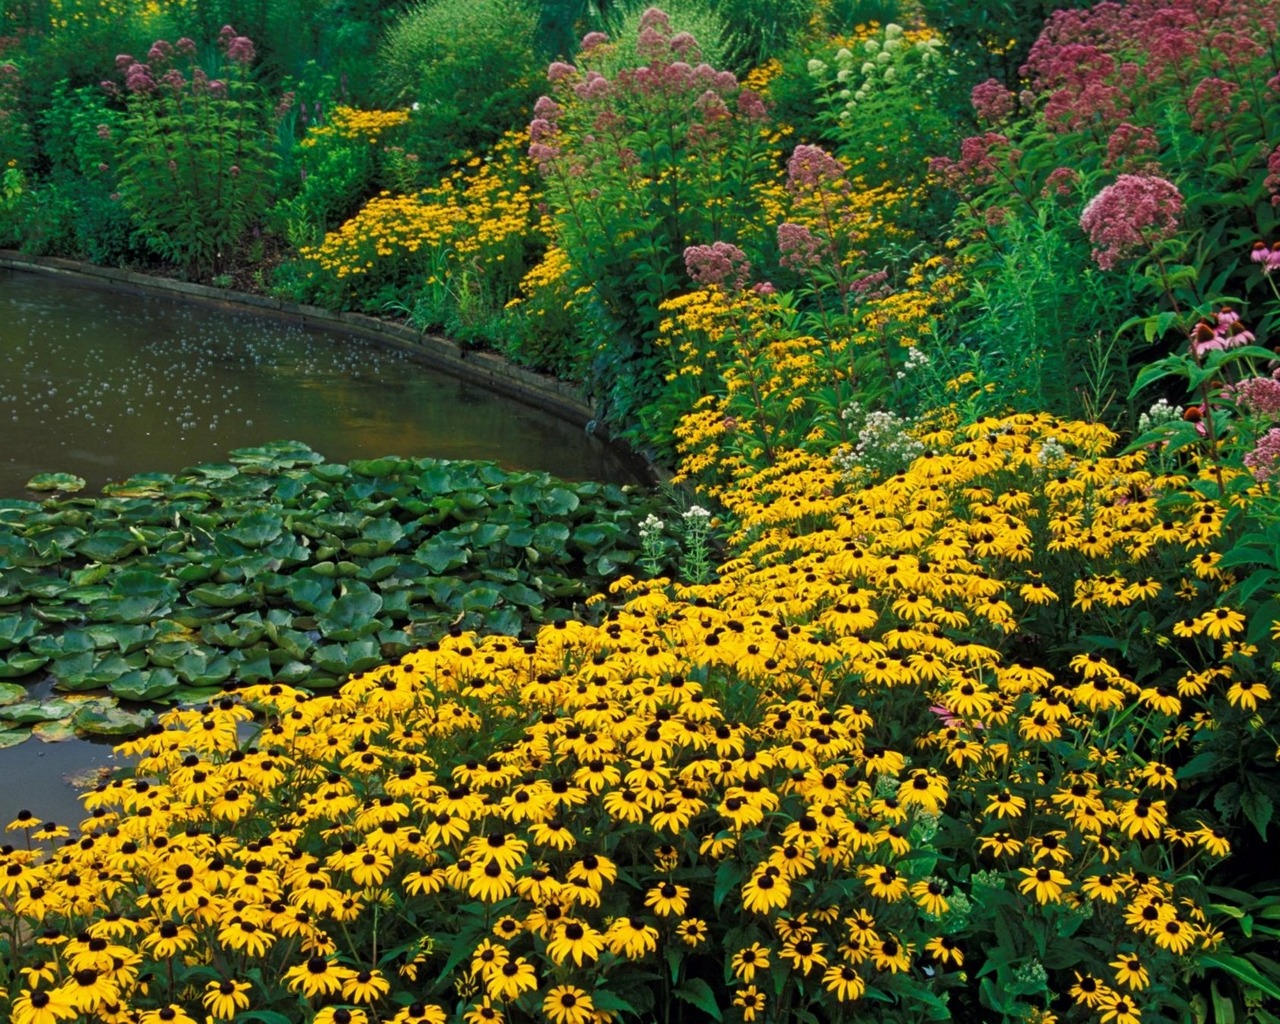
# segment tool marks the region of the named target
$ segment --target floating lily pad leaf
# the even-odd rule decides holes
[[[72,714],[75,710],[75,706],[64,698],[43,701],[29,701],[0,708],[0,721],[11,725],[29,725],[40,722],[62,719]]]
[[[76,711],[71,720],[71,724],[77,731],[91,735],[110,736],[132,736],[146,728],[150,722],[150,716],[144,713],[132,712],[119,707],[103,708],[96,706],[85,706]]]
[[[14,704],[22,701],[27,697],[28,693],[27,689],[21,685],[6,683],[0,683],[0,707]]]
[[[346,664],[342,671],[342,674],[362,672],[376,667],[383,663],[384,659],[380,643],[375,638],[366,638],[346,644]]]
[[[566,524],[554,521],[540,523],[535,529],[532,544],[539,553],[546,557],[565,554],[564,547],[571,534],[571,530]]]
[[[302,465],[309,465],[323,461],[323,456],[301,442],[285,440],[272,442],[262,446],[237,449],[228,454],[230,461],[240,465],[276,469],[287,469]]]
[[[504,600],[514,604],[529,608],[540,608],[545,602],[544,597],[537,591],[522,583],[516,582],[504,585],[501,589],[501,595]]]
[[[284,528],[282,516],[264,511],[251,512],[240,519],[235,526],[225,531],[226,535],[248,548],[253,549],[262,548],[279,538]]]
[[[362,567],[358,577],[367,582],[377,582],[388,578],[401,566],[402,562],[401,558],[390,556],[383,556],[371,560]]]
[[[469,552],[459,545],[446,541],[436,540],[420,546],[413,556],[413,560],[426,566],[437,576],[454,570],[466,565],[470,558]]]
[[[330,608],[335,600],[332,581],[318,577],[301,575],[292,577],[286,589],[289,599],[299,609],[314,614],[320,614]]]
[[[310,467],[309,473],[323,483],[335,483],[350,477],[351,470],[345,463],[320,463]]]
[[[7,650],[23,644],[38,633],[42,627],[39,621],[31,617],[22,615],[0,615],[0,651]]]
[[[394,620],[403,618],[407,615],[413,595],[407,590],[396,590],[392,591],[383,591],[382,595],[383,599],[382,615],[388,617]]]
[[[346,546],[347,550],[360,557],[369,557],[385,554],[404,538],[405,532],[401,524],[394,519],[388,518],[372,519],[361,528],[360,539],[349,542]]]
[[[582,549],[589,551],[608,543],[617,542],[622,531],[616,524],[586,523],[573,530],[570,539],[570,543]]]
[[[19,745],[29,739],[31,735],[28,730],[18,730],[0,729],[0,749],[5,749]]]
[[[38,723],[31,728],[32,735],[46,743],[62,742],[75,739],[77,735],[76,730],[70,722],[62,720]]]
[[[133,625],[144,624],[171,611],[171,603],[161,598],[141,596],[118,599],[111,598],[94,602],[87,610],[87,617],[96,622],[111,622]]]
[[[28,650],[35,654],[48,657],[59,658],[81,653],[94,651],[95,647],[94,639],[88,631],[83,629],[67,629],[60,633],[46,633],[32,638],[28,644]]]
[[[97,664],[97,658],[93,650],[53,660],[48,669],[55,679],[55,687],[60,690],[81,691],[97,688],[100,684],[90,677]]]
[[[116,562],[137,550],[138,542],[134,536],[122,531],[102,530],[76,544],[76,550],[78,554],[97,562]]]
[[[187,596],[190,601],[203,605],[216,608],[229,608],[254,601],[254,593],[241,584],[227,583],[225,584],[205,584],[189,590]]]
[[[69,586],[68,581],[55,577],[39,577],[23,583],[22,588],[28,596],[45,600],[54,599],[62,596]]]
[[[88,626],[85,631],[93,638],[96,647],[100,649],[112,645],[116,646],[121,654],[127,655],[139,650],[156,637],[156,628],[143,624],[126,625],[120,624]]]
[[[84,611],[75,607],[60,604],[33,605],[31,612],[39,620],[47,624],[60,624],[84,618]]]
[[[462,608],[467,611],[472,611],[492,609],[501,600],[501,593],[496,587],[485,585],[477,585],[466,588],[462,595]]]
[[[312,672],[311,665],[298,661],[289,661],[275,669],[272,676],[273,681],[281,682],[287,685],[296,685],[308,679]]]
[[[275,673],[269,657],[265,654],[260,654],[253,657],[239,661],[236,666],[235,675],[242,682],[251,684],[275,679]]]
[[[487,631],[509,635],[515,635],[519,633],[523,624],[521,614],[513,608],[501,608],[484,614],[482,625]]]
[[[349,465],[351,472],[364,477],[388,477],[397,476],[410,471],[415,467],[412,460],[390,456],[367,460],[352,460]]]
[[[383,625],[377,617],[382,607],[382,598],[362,584],[337,599],[331,608],[317,619],[317,627],[327,639],[351,641],[377,631]]]
[[[70,583],[78,587],[95,585],[102,582],[114,571],[112,566],[108,564],[96,564],[73,572],[69,576]]]
[[[165,698],[174,692],[180,684],[177,674],[170,668],[150,668],[126,672],[107,685],[112,694],[119,698],[141,703]]]
[[[211,623],[201,627],[201,639],[208,644],[236,649],[250,646],[258,642],[265,634],[265,626],[259,621],[256,625],[238,624],[225,622]]]
[[[454,490],[455,486],[450,469],[443,465],[438,464],[429,467],[417,478],[415,486],[419,492],[429,495],[440,495],[447,494]]]
[[[7,658],[0,658],[0,678],[19,678],[32,674],[44,666],[49,661],[48,657],[34,654],[26,651],[13,651]]]
[[[537,508],[544,514],[554,516],[563,516],[578,508],[579,500],[577,494],[565,487],[553,487],[539,495],[535,503]]]
[[[133,670],[141,668],[146,662],[146,654],[127,658],[117,653],[113,652],[98,659],[90,670],[83,676],[86,682],[95,684],[99,687],[105,687],[121,676]]]
[[[37,475],[29,480],[26,485],[27,490],[40,492],[51,491],[59,491],[69,493],[77,492],[86,486],[86,482],[83,478],[67,473],[43,473]]]
[[[192,468],[191,472],[203,477],[214,480],[230,480],[237,476],[239,470],[236,466],[229,464],[223,464],[207,463]]]

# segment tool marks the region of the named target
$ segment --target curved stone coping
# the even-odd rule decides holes
[[[231,311],[284,318],[298,324],[358,336],[405,351],[418,360],[455,376],[534,406],[582,428],[608,445],[641,479],[653,485],[669,475],[622,440],[611,436],[597,424],[594,410],[577,389],[556,378],[519,367],[496,353],[467,349],[445,337],[415,330],[411,327],[359,313],[336,312],[320,307],[289,302],[278,298],[228,290],[55,257],[36,257],[0,248],[0,268],[82,279],[101,286],[143,294],[177,297]]]

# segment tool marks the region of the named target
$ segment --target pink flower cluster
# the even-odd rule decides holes
[[[1280,467],[1280,428],[1273,427],[1258,439],[1254,449],[1243,457],[1244,465],[1251,469],[1255,478],[1260,482],[1267,482]]]
[[[1213,322],[1202,321],[1192,330],[1189,341],[1190,351],[1197,360],[1203,359],[1209,352],[1226,350],[1250,344],[1255,340],[1255,336],[1243,326],[1237,313],[1229,309],[1224,308],[1217,313]]]
[[[1269,246],[1260,240],[1253,245],[1251,253],[1251,261],[1261,264],[1264,275],[1269,275],[1280,266],[1280,242],[1273,243]]]
[[[930,160],[930,170],[939,176],[948,187],[959,188],[967,183],[980,189],[991,184],[998,175],[1007,175],[1012,166],[1017,164],[1023,153],[1015,148],[1007,148],[1009,141],[1006,136],[993,132],[987,132],[982,135],[968,137],[961,142],[959,162],[948,157],[936,157]]]
[[[1150,174],[1121,174],[1115,183],[1101,190],[1087,205],[1081,215],[1080,224],[1094,246],[1092,257],[1103,270],[1111,270],[1121,260],[1151,249],[1157,242],[1176,233],[1183,208],[1183,198],[1176,185],[1166,179]]]
[[[1117,126],[1108,139],[1106,156],[1104,160],[1104,167],[1111,171],[1134,173],[1155,162],[1160,146],[1153,129],[1147,126],[1138,127],[1126,121]]]
[[[1016,105],[1016,97],[1004,85],[994,78],[990,78],[972,88],[971,93],[971,103],[979,120],[993,125],[1003,120],[1012,114]]]
[[[1238,399],[1242,406],[1250,413],[1274,419],[1280,419],[1280,380],[1276,376],[1280,371],[1275,371],[1271,377],[1252,377],[1243,379],[1230,388],[1230,394]]]
[[[780,255],[780,264],[785,268],[802,272],[822,264],[829,247],[820,240],[805,226],[785,221],[777,227],[777,239]]]
[[[708,245],[689,246],[684,251],[684,260],[687,272],[694,282],[701,285],[716,285],[740,290],[745,287],[750,278],[750,260],[738,246],[721,241]]]

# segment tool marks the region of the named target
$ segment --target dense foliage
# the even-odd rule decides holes
[[[435,504],[426,494],[358,492],[326,561],[355,566],[352,589],[304,616],[334,660],[269,647],[281,566],[234,576],[263,552],[220,552],[226,577],[160,595],[231,651],[218,697],[166,712],[159,727],[125,745],[140,767],[88,794],[81,836],[22,814],[0,856],[8,1016],[17,1024],[223,1020],[280,1022],[721,1020],[1086,1022],[1280,1020],[1280,890],[1274,864],[1280,739],[1275,697],[1280,656],[1280,364],[1275,357],[1278,43],[1275,0],[1127,0],[1086,5],[892,4],[751,1],[740,24],[703,11],[696,33],[674,12],[549,3],[520,23],[548,68],[544,92],[515,123],[485,123],[474,154],[439,174],[424,143],[426,97],[351,93],[315,67],[255,65],[263,98],[280,88],[273,205],[245,230],[239,251],[283,238],[291,256],[256,282],[285,296],[409,318],[567,377],[587,390],[608,422],[674,465],[684,508],[611,506],[588,487],[577,515],[609,517],[626,541],[584,521],[552,546],[582,607],[522,632],[473,596],[503,592],[488,569],[414,560],[442,543],[425,507],[383,517],[383,502]],[[0,227],[9,241],[47,250],[103,221],[118,259],[156,242],[92,206],[36,231],[64,188],[103,192],[121,154],[102,150],[135,113],[69,79],[45,120],[30,116],[34,65],[25,58],[0,69],[0,139],[11,157],[0,196]],[[44,621],[76,582],[22,568],[0,584],[23,609],[0,617],[14,672],[72,633],[88,674],[153,648]],[[222,544],[298,545],[304,517],[272,505],[232,519]],[[4,521],[22,551],[63,559],[23,530],[74,529],[75,500],[25,509],[35,527]],[[407,10],[382,45],[425,61],[422,26],[453,16],[446,4]],[[450,530],[544,530],[511,497]],[[431,617],[426,635],[378,652],[360,632]],[[26,58],[59,34],[27,13],[5,50]],[[343,468],[343,493],[401,469],[415,480],[436,471],[391,458],[384,469]],[[493,52],[481,35],[440,52],[481,69]],[[327,694],[278,669],[353,675]],[[520,569],[542,575],[549,544],[530,536]],[[325,468],[310,463],[285,470],[299,497]],[[512,63],[491,116],[525,86]],[[529,610],[552,593],[525,578]],[[109,131],[76,134],[89,110]]]

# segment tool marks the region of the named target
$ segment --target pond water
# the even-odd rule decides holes
[[[507,468],[544,470],[565,478],[633,482],[629,468],[602,443],[552,415],[422,366],[401,352],[342,335],[159,297],[139,296],[41,274],[0,270],[0,498],[32,498],[23,485],[38,472],[69,472],[87,480],[86,495],[138,472],[170,472],[199,463],[225,460],[228,451],[282,439],[300,440],[333,462],[386,455],[493,460]],[[83,776],[112,763],[110,744],[74,741],[46,744],[35,738],[0,753],[0,829],[22,806],[59,823],[75,824],[83,816],[68,776]]]

